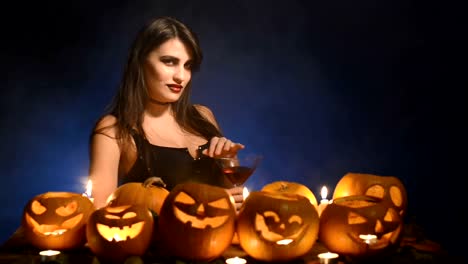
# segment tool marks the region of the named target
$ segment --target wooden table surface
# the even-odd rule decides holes
[[[422,240],[406,239],[403,236],[401,246],[389,255],[365,261],[362,260],[358,261],[347,258],[343,256],[339,256],[339,264],[357,263],[406,264],[436,264],[459,263],[468,263],[460,257],[451,256],[436,243],[430,240]],[[26,244],[21,232],[17,231],[9,240],[0,247],[0,264],[6,263],[11,264],[19,264],[44,263],[39,255],[39,250]],[[221,257],[210,262],[188,261],[172,258],[162,259],[151,254],[151,250],[148,250],[149,253],[140,257],[131,257],[126,260],[125,264],[202,264],[206,263],[213,264],[224,264],[226,258],[237,256],[245,258],[248,264],[253,264],[262,263],[251,258],[244,252],[240,246],[233,244],[225,251]],[[94,256],[92,252],[85,246],[82,248],[64,251],[54,260],[48,263],[91,264],[100,264],[104,263]],[[298,264],[320,264],[317,256],[319,253],[328,252],[327,248],[318,240],[309,253],[302,257],[287,263]]]

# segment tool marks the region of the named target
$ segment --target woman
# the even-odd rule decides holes
[[[242,201],[242,188],[231,188],[218,169],[213,158],[234,155],[245,146],[224,137],[211,110],[207,106],[190,104],[191,76],[199,67],[202,60],[202,53],[196,35],[185,25],[173,18],[163,17],[152,21],[139,32],[132,46],[118,93],[114,98],[107,113],[95,125],[90,142],[90,178],[93,183],[92,195],[97,208],[104,206],[109,195],[120,185],[127,182],[142,181],[151,176],[161,177],[169,190],[179,183],[191,180],[226,187],[235,198],[238,207]]]

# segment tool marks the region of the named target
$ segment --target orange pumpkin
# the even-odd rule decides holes
[[[150,209],[159,214],[163,203],[165,199],[170,192],[162,186],[159,178],[155,177],[150,177],[144,183],[133,182],[127,183],[120,186],[109,196],[107,204],[111,206],[115,206],[128,205],[138,204]]]
[[[125,206],[109,206],[103,207],[97,210],[90,216],[86,231],[86,235],[89,247],[94,254],[105,261],[121,262],[130,256],[140,256],[144,254],[150,245],[153,229],[153,218],[149,209],[140,205],[127,205]]]
[[[258,260],[267,262],[274,261],[290,261],[306,254],[313,246],[316,242],[319,230],[319,217],[315,207],[308,198],[300,195],[283,192],[254,191],[250,193],[244,202],[239,212],[237,220],[237,232],[241,246],[248,255]]]
[[[81,194],[68,192],[49,192],[35,196],[24,207],[22,219],[22,225],[27,242],[40,249],[49,249],[62,250],[76,248],[84,245],[86,241],[85,232],[85,227],[89,217],[95,209],[93,203],[86,197]]]
[[[319,239],[329,250],[349,257],[364,258],[378,255],[395,248],[399,244],[399,240],[403,227],[402,218],[395,209],[389,206],[379,198],[368,196],[348,196],[334,199],[332,203],[325,208],[320,217],[320,226]],[[364,240],[359,236],[375,235],[375,239],[371,242]]]
[[[389,206],[395,208],[402,217],[405,216],[407,208],[407,195],[405,187],[401,181],[397,178],[392,176],[382,176],[370,174],[354,173],[348,173],[342,177],[336,186],[333,195],[333,199],[354,195],[365,195],[375,197],[380,199],[384,202],[389,203]]]
[[[262,191],[268,191],[284,193],[291,193],[300,195],[304,196],[309,199],[310,202],[315,206],[317,206],[317,200],[313,192],[306,186],[300,183],[295,182],[281,181],[276,181],[265,185],[261,190]]]
[[[229,246],[233,238],[235,227],[236,210],[231,196],[225,189],[218,187],[200,183],[190,182],[177,184],[172,190],[164,202],[159,217],[159,231],[164,245],[169,255],[188,260],[203,261],[208,261],[219,257]]]

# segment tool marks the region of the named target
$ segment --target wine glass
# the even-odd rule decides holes
[[[235,187],[242,185],[252,175],[263,158],[263,156],[256,154],[249,154],[243,155],[239,153],[234,157],[223,157],[215,158],[216,162],[222,171],[224,175],[233,185]]]

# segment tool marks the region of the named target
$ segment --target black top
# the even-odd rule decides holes
[[[171,190],[179,183],[190,181],[200,182],[227,188],[229,187],[220,170],[215,163],[214,159],[201,154],[202,150],[208,147],[209,142],[199,147],[197,157],[193,158],[190,154],[187,148],[177,148],[152,145],[148,140],[137,133],[133,132],[132,136],[136,144],[137,152],[138,157],[127,175],[119,178],[119,185],[130,182],[143,182],[150,177],[158,177],[162,179],[166,185],[166,189]]]

